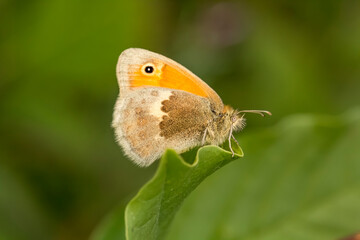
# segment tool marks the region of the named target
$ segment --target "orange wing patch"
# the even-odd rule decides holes
[[[206,91],[207,86],[201,86],[205,85],[193,75],[181,69],[172,66],[168,64],[160,63],[149,62],[142,65],[129,65],[129,77],[130,87],[134,88],[139,87],[149,87],[151,86],[167,88],[186,91],[202,97],[210,97]]]

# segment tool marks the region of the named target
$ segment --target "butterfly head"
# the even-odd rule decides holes
[[[229,119],[226,121],[228,121],[234,131],[237,131],[243,129],[245,126],[245,120],[244,116],[245,114],[233,109],[233,108],[227,105],[225,105],[224,108],[224,112],[225,116]]]
[[[213,112],[213,119],[208,127],[209,134],[206,142],[213,144],[220,144],[225,141],[225,140],[229,135],[230,131],[237,131],[242,129],[245,125],[245,117],[236,110],[229,106],[225,105],[222,112],[211,111]]]
[[[235,110],[231,107],[225,104],[223,111],[219,113],[215,111],[213,111],[214,116],[212,121],[209,127],[209,137],[208,141],[212,144],[219,144],[223,142],[230,135],[234,132],[241,130],[245,127],[245,123],[246,119],[244,117],[246,113],[254,113],[263,116],[267,115],[271,115],[271,113],[267,111],[261,110]]]

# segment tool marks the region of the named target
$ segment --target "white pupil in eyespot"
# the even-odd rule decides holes
[[[154,70],[155,69],[151,66],[147,66],[146,68],[145,66],[145,72],[148,73],[152,73]]]

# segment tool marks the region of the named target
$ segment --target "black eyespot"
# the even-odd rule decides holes
[[[212,109],[211,112],[214,114],[216,114],[216,111]]]
[[[148,73],[153,73],[154,69],[152,66],[146,66],[145,68],[145,72]]]

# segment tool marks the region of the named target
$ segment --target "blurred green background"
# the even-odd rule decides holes
[[[86,239],[104,216],[119,204],[125,204],[154,172],[157,164],[147,169],[137,167],[124,157],[120,148],[116,145],[111,127],[112,111],[118,92],[115,69],[118,56],[126,48],[139,47],[160,53],[181,63],[203,79],[219,93],[225,103],[240,109],[266,109],[272,112],[273,116],[264,120],[250,115],[245,134],[261,127],[270,127],[284,117],[293,113],[338,114],[360,104],[360,2],[355,0],[334,1],[283,1],[166,1],[162,0],[108,1],[61,0],[41,1],[0,0],[0,225],[0,239]]]

